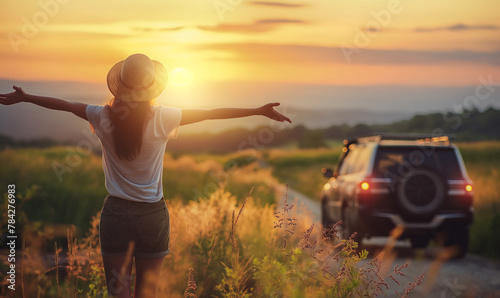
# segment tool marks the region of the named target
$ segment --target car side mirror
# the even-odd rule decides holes
[[[332,169],[328,168],[324,168],[323,167],[322,172],[324,176],[324,177],[329,178],[336,177],[336,176]]]

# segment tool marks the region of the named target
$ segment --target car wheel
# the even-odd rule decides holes
[[[469,226],[463,225],[458,227],[452,228],[446,231],[445,236],[445,241],[444,243],[445,247],[452,249],[453,252],[452,255],[453,258],[461,258],[465,257],[468,249],[470,236],[469,233]]]
[[[415,237],[411,237],[410,239],[411,245],[413,249],[421,248],[425,248],[428,246],[430,238],[426,236],[417,236]]]
[[[406,212],[413,215],[430,215],[439,209],[444,199],[445,193],[445,189],[443,181],[439,175],[433,171],[423,168],[416,168],[403,177],[398,187],[398,200],[399,204],[404,210]]]

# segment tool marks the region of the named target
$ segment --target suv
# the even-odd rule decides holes
[[[388,236],[397,227],[403,228],[399,239],[409,238],[413,248],[425,248],[433,237],[441,239],[445,246],[454,246],[455,257],[463,257],[466,253],[469,240],[469,228],[473,219],[473,187],[458,149],[447,136],[436,137],[423,135],[403,134],[380,134],[346,140],[336,169],[323,169],[323,175],[330,179],[324,186],[321,194],[322,223],[324,227],[329,227],[339,220],[343,220],[342,231],[344,239],[356,232],[355,240],[361,245],[362,237],[379,236]]]

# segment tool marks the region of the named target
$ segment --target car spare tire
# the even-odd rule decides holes
[[[425,168],[416,168],[403,177],[397,189],[399,203],[404,210],[410,214],[415,215],[429,215],[437,211],[440,207],[444,199],[445,193],[445,189],[442,178],[435,172]]]

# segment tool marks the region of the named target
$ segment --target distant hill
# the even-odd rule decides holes
[[[345,138],[379,132],[419,133],[436,134],[454,134],[458,141],[500,140],[500,110],[489,108],[481,112],[477,109],[464,111],[460,113],[434,113],[423,115],[416,115],[406,120],[397,121],[389,124],[343,124],[333,125],[327,128],[311,129],[300,125],[278,131],[279,126],[263,126],[253,129],[239,128],[218,133],[204,133],[180,136],[179,139],[169,141],[168,150],[172,152],[204,152],[223,153],[232,152],[244,149],[262,149],[296,143],[301,147],[316,147],[325,146],[327,140],[341,140]],[[0,148],[11,147],[44,147],[65,144],[48,139],[36,139],[29,141],[17,141],[10,137],[0,135]]]
[[[325,139],[338,139],[377,132],[417,133],[440,134],[451,134],[455,135],[458,141],[494,140],[500,140],[500,110],[489,108],[481,112],[478,109],[466,110],[461,113],[435,113],[423,115],[416,115],[409,119],[395,122],[390,124],[382,125],[373,125],[359,124],[352,126],[332,126],[324,130]]]
[[[407,119],[418,113],[423,114],[446,111],[464,103],[464,100],[474,93],[476,86],[404,86],[394,85],[374,86],[368,85],[346,86],[285,83],[273,83],[225,81],[223,82],[198,82],[189,88],[170,86],[157,99],[158,103],[175,107],[186,108],[253,107],[273,101],[281,102],[280,110],[291,116],[294,126],[303,125],[309,129],[327,128],[331,126],[346,124],[351,125],[362,123],[369,125],[386,124]],[[18,140],[29,140],[37,138],[50,138],[61,142],[68,141],[77,141],[83,137],[82,131],[89,131],[88,123],[69,114],[51,111],[26,103],[7,107],[0,106],[0,134]],[[26,91],[34,94],[47,95],[90,104],[106,104],[112,97],[103,79],[102,83],[78,82],[22,81],[0,80],[0,89],[2,93],[12,91],[12,85],[22,86]],[[221,121],[208,121],[183,127],[179,134],[181,138],[194,133],[204,134],[208,133],[215,134],[229,129],[244,128],[249,130],[270,125],[269,120],[262,117],[250,117]],[[480,101],[478,107],[481,111],[490,106],[500,109],[500,88],[496,88],[489,98]]]

